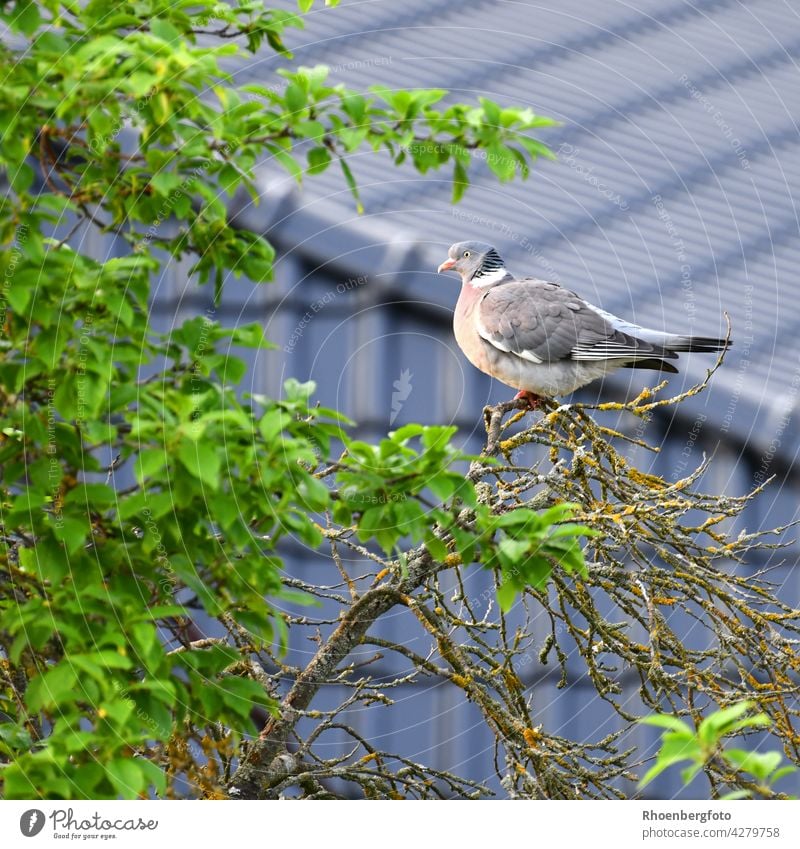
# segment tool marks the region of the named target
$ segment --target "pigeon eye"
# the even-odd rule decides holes
[[[466,258],[470,257],[470,253],[469,251],[465,251],[463,255],[464,258]]]

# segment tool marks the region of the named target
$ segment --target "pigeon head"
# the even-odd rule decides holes
[[[474,241],[465,241],[454,244],[449,248],[448,257],[438,268],[439,273],[452,270],[457,272],[461,275],[463,283],[479,287],[489,286],[511,277],[505,266],[504,262],[494,247],[485,243]]]

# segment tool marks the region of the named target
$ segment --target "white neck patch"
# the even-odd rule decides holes
[[[489,274],[476,277],[469,281],[470,285],[476,288],[484,288],[495,284],[506,278],[509,274],[505,267],[501,267]]]

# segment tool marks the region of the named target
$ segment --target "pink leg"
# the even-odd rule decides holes
[[[528,403],[530,410],[537,410],[542,399],[537,395],[531,392],[524,390],[520,390],[515,396],[513,400],[518,400],[523,399]]]

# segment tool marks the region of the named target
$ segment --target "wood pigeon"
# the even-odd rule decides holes
[[[535,278],[515,279],[494,247],[481,242],[466,241],[451,245],[446,259],[438,268],[439,273],[452,270],[461,274],[462,286],[454,315],[454,329],[457,343],[474,366],[519,391],[516,398],[525,398],[533,409],[541,398],[565,395],[622,367],[652,369],[673,373],[678,371],[668,360],[677,359],[678,352],[717,352],[730,345],[726,339],[678,335],[636,326],[588,303],[574,293],[555,283]]]

